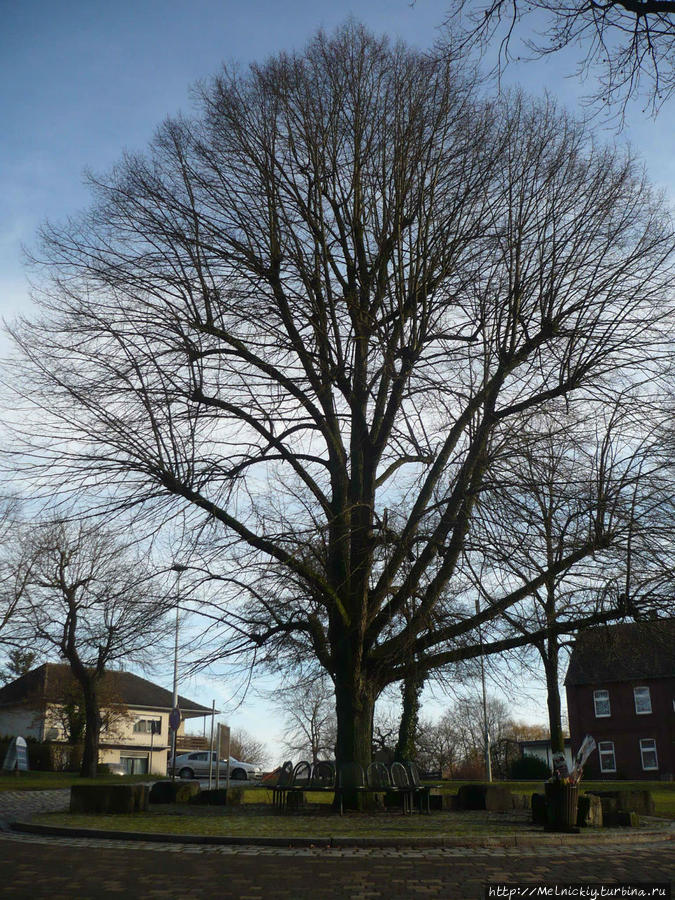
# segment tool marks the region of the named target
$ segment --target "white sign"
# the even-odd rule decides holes
[[[8,771],[28,771],[28,754],[26,740],[19,736],[12,739],[7,751],[3,765],[3,770]]]

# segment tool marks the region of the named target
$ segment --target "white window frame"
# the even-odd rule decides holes
[[[609,694],[609,691],[605,689],[593,690],[593,697],[595,717],[598,718],[611,716],[611,706]],[[607,712],[598,712],[598,703],[606,702],[607,706]]]
[[[133,734],[152,734],[152,723],[154,723],[160,727],[153,733],[157,734],[161,734],[161,724],[162,722],[161,717],[144,717],[136,719],[133,725]]]
[[[617,771],[616,766],[616,760],[614,742],[610,741],[598,741],[598,751],[600,763],[600,769],[601,773],[614,773]],[[604,756],[610,755],[611,753],[612,767],[604,766]]]
[[[633,688],[635,711],[636,715],[646,715],[652,713],[652,707],[650,689],[648,686],[637,686]],[[648,708],[639,708],[638,696],[642,698],[643,703],[646,696]]]
[[[646,738],[639,741],[640,746],[641,762],[643,771],[657,771],[659,767],[658,760],[657,748],[655,739],[646,739]],[[645,765],[645,754],[649,753],[653,753],[654,759],[654,765]],[[647,744],[652,746],[647,747]]]

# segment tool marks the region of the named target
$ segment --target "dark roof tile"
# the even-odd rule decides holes
[[[591,628],[578,634],[573,649],[565,681],[566,685],[593,684],[597,683],[631,681],[645,679],[675,677],[675,618],[649,620]]]
[[[63,692],[64,678],[72,679],[70,667],[64,664],[46,663],[0,688],[0,707],[36,700],[60,701]],[[106,682],[125,705],[133,707],[172,709],[172,692],[128,671],[108,671],[105,676]],[[211,709],[179,695],[179,706],[182,712],[203,715],[211,713]]]

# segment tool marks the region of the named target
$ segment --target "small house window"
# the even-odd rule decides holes
[[[640,739],[640,749],[642,765],[642,769],[646,771],[654,770],[658,770],[658,764],[656,742],[654,739]]]
[[[137,719],[133,726],[133,732],[143,734],[161,734],[161,718],[155,719]]]
[[[616,772],[616,762],[613,742],[607,741],[602,741],[598,743],[598,749],[600,761],[600,768],[601,772]]]
[[[635,712],[639,715],[650,714],[652,711],[650,691],[649,687],[634,687],[634,694]]]
[[[595,717],[609,717],[611,714],[610,707],[609,692],[606,690],[595,690],[593,694],[595,713]]]

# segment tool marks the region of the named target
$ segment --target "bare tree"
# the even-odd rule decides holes
[[[47,524],[24,528],[20,534],[15,566],[20,575],[22,591],[17,610],[26,633],[31,635],[34,645],[59,654],[69,665],[81,692],[84,717],[84,749],[80,773],[89,777],[96,777],[99,737],[103,723],[101,700],[106,669],[123,660],[148,662],[162,632],[167,600],[153,581],[143,560],[110,534],[91,525]]]
[[[244,729],[237,729],[231,734],[230,741],[230,755],[240,761],[263,765],[267,762],[268,752],[267,748],[264,742],[260,741]]]
[[[455,24],[464,18],[466,33],[460,40],[462,44],[475,44],[477,39],[485,44],[498,42],[499,48],[498,68],[523,52],[539,59],[568,48],[582,48],[578,71],[581,76],[596,75],[599,83],[590,98],[602,104],[617,104],[622,113],[630,99],[643,95],[654,114],[675,90],[675,3],[671,0],[607,0],[603,2],[586,2],[582,0],[560,3],[555,0],[478,0],[450,0],[450,22]],[[523,50],[513,48],[519,43]]]
[[[548,571],[494,599],[477,614],[459,565],[495,442],[517,444],[522,414],[563,398],[569,404],[608,395],[647,364],[656,368],[670,310],[668,295],[673,234],[669,218],[630,157],[594,145],[585,130],[553,107],[516,97],[492,104],[478,100],[475,85],[452,60],[432,58],[349,25],[330,38],[320,33],[302,53],[275,58],[243,75],[227,71],[202,90],[200,118],[168,121],[159,131],[147,158],[126,157],[108,177],[92,180],[97,202],[84,220],[43,230],[43,259],[53,278],[45,287],[42,319],[13,329],[23,358],[11,379],[29,403],[40,404],[43,419],[21,446],[56,489],[96,484],[101,502],[142,506],[157,522],[181,512],[198,539],[196,568],[219,589],[199,609],[226,628],[212,654],[279,665],[310,656],[328,673],[336,689],[337,761],[370,759],[374,702],[384,688],[410,675],[539,639],[540,633],[503,637],[503,613],[544,583]],[[598,549],[592,537],[550,568],[554,575]],[[389,540],[386,509],[397,513],[396,540]]]
[[[520,634],[540,633],[532,645],[540,657],[546,680],[551,745],[554,751],[564,750],[560,692],[560,674],[564,637],[582,628],[637,614],[647,601],[641,560],[646,546],[653,546],[654,517],[665,515],[664,499],[672,495],[672,489],[655,484],[655,470],[661,469],[654,444],[655,409],[649,417],[643,399],[636,405],[629,396],[622,396],[613,407],[589,408],[581,419],[562,411],[522,424],[521,436],[530,451],[515,455],[507,447],[491,471],[496,484],[478,505],[475,530],[467,555],[476,589],[487,604],[513,578],[526,585],[539,575],[545,575],[540,586],[529,597],[505,613],[505,619]],[[596,542],[596,553],[554,573],[555,562],[568,557],[591,539]],[[670,570],[663,566],[662,577]]]
[[[282,692],[281,696],[286,712],[285,746],[291,754],[297,754],[309,760],[314,764],[321,759],[332,759],[335,751],[336,733],[335,700],[334,690],[328,679],[320,676],[309,684],[301,682],[293,688]]]
[[[458,741],[451,716],[446,712],[438,721],[434,722],[420,717],[416,733],[416,761],[421,769],[429,772],[438,771],[441,777],[453,777],[457,765],[459,761]]]
[[[24,673],[23,666],[30,658],[30,651],[26,651],[26,636],[22,631],[16,612],[23,589],[20,575],[13,564],[13,551],[15,535],[20,526],[19,503],[14,497],[0,497],[0,646],[8,655],[8,666],[1,676],[6,682]]]
[[[463,767],[477,769],[482,772],[484,765],[484,733],[482,697],[477,693],[469,693],[457,699],[436,722],[421,719],[417,735],[416,753],[418,762],[426,770],[439,770],[444,777],[456,777]],[[504,701],[494,697],[487,697],[487,724],[490,741],[493,770],[501,777],[506,776],[509,759],[513,757],[518,740],[533,734],[541,735],[541,727],[519,725],[512,720],[508,706]]]

